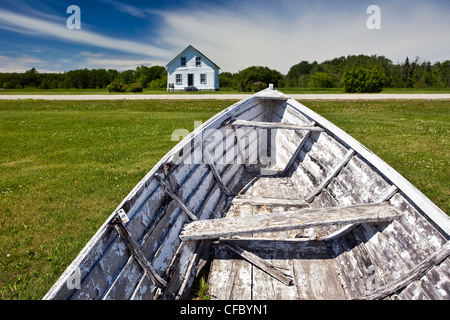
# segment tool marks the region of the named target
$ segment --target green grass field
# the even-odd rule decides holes
[[[162,156],[176,144],[169,138],[174,129],[183,128],[193,131],[194,121],[206,120],[233,102],[227,101],[157,101],[61,101],[0,101],[0,299],[40,299],[119,203]],[[361,101],[357,102],[309,101],[304,103],[349,133],[395,168],[446,212],[450,212],[449,163],[450,101]]]

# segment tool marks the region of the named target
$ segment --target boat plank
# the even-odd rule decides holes
[[[400,213],[388,204],[382,203],[333,208],[317,209],[307,209],[282,213],[266,214],[260,214],[250,217],[224,218],[220,219],[202,220],[187,224],[181,233],[179,238],[184,241],[206,239],[212,239],[242,234],[277,231],[281,231],[338,224],[363,223],[372,223],[377,222],[388,221],[401,217]]]
[[[402,221],[412,234],[413,233],[420,234],[423,238],[428,244],[431,248],[436,249],[440,248],[447,240],[445,236],[435,228],[433,224],[426,218],[413,206],[405,198],[402,194],[398,193],[391,198],[390,203],[394,206],[399,210],[406,213]]]
[[[198,219],[184,203],[175,193],[166,181],[163,180],[160,176],[156,175],[155,177],[156,177],[167,194],[168,193],[171,197],[172,199],[176,201],[182,210],[190,219],[195,221],[198,220]]]
[[[175,299],[183,299],[188,292],[190,286],[186,285],[190,280],[189,277],[193,280],[193,273],[197,271],[197,265],[194,265],[190,274],[187,273],[189,262],[193,260],[196,254],[198,249],[187,247],[185,249],[185,245],[198,243],[196,242],[180,242],[181,249],[179,254],[174,256],[172,260],[175,262],[174,266],[167,271],[166,272],[170,280],[169,287],[164,294],[166,299],[171,299],[175,295]],[[218,187],[216,186],[207,201],[203,206],[202,211],[199,215],[202,219],[207,219],[216,215],[220,214],[226,202]]]
[[[297,123],[299,122],[303,124],[312,124],[314,121],[310,118],[306,116],[304,114],[293,108],[288,104],[287,103],[283,103],[283,104],[278,103],[276,104],[280,106],[285,109],[283,116],[284,119],[289,122]]]
[[[123,225],[122,223],[118,223],[114,225],[114,226],[120,236],[125,242],[128,249],[134,258],[145,272],[145,273],[155,285],[163,286],[163,287],[167,286],[167,282],[156,273],[154,269],[150,263],[145,257],[137,244],[133,240],[130,235],[128,231]]]
[[[252,300],[298,300],[298,295],[296,285],[287,286],[270,276],[259,268],[253,267],[252,278]],[[269,255],[264,258],[264,261],[273,266],[282,273],[290,276],[294,274],[293,265],[293,261],[290,259],[271,259]],[[294,279],[288,278],[294,281]]]
[[[206,162],[209,166],[217,181],[221,187],[223,191],[227,196],[231,196],[232,194],[231,192],[225,184],[222,178],[213,161],[208,153],[208,152],[203,144],[203,155]]]
[[[430,277],[433,275],[426,273],[434,266],[439,264],[450,255],[450,242],[449,242],[441,248],[426,259],[421,263],[417,265],[412,269],[405,273],[395,281],[372,292],[361,298],[369,300],[382,299],[397,291],[401,290],[414,281],[419,279],[426,275]],[[436,283],[436,281],[431,281],[433,283]],[[430,282],[429,280],[424,283]]]
[[[185,224],[188,220],[181,216],[171,223],[170,229],[165,236],[153,259],[154,267],[157,271],[164,272],[169,265],[171,258],[175,252],[180,242],[178,235]],[[197,190],[193,195],[188,198],[188,204],[195,214],[199,214],[201,207],[208,195],[211,196],[210,192],[216,184],[213,174],[209,171],[206,176],[202,181]]]
[[[239,127],[241,126],[245,126],[258,128],[271,129],[282,129],[299,130],[316,131],[321,132],[325,130],[321,127],[315,126],[310,126],[302,125],[287,123],[265,122],[252,121],[242,120],[231,120],[227,125]]]
[[[363,184],[353,172],[345,166],[339,173],[329,184],[327,188],[334,196],[339,201],[340,205],[352,205],[360,203],[367,203],[374,202],[375,198],[373,194],[373,190],[368,190],[365,184]]]
[[[306,195],[310,194],[319,183],[320,177],[316,178],[316,173],[312,174],[311,172],[313,169],[309,167],[310,163],[308,162],[294,162],[291,168],[293,172],[290,176],[291,181],[297,185],[299,191],[302,198],[306,197]]]
[[[208,280],[210,297],[213,300],[220,300],[241,299],[250,300],[252,297],[252,278],[253,266],[242,258],[227,248],[223,243],[219,242],[215,247],[214,258],[211,264]],[[236,217],[252,215],[253,210],[251,206],[246,205],[240,206],[232,206],[227,212],[227,217],[234,216]]]
[[[252,265],[240,257],[230,250],[227,249],[224,245],[219,243],[216,248],[216,252],[214,256],[214,260],[211,267],[208,279],[209,287],[209,292],[211,300],[231,300],[236,299],[247,300],[251,300],[252,296]]]
[[[339,161],[334,155],[329,153],[326,149],[316,143],[317,135],[316,133],[312,132],[309,136],[304,145],[301,151],[301,158],[303,163],[308,163],[312,166],[317,167],[314,172],[318,172],[321,176],[327,176],[328,172],[332,170]],[[318,176],[313,173],[315,177]]]
[[[402,271],[408,268],[408,267],[401,258],[398,252],[393,248],[389,237],[384,234],[384,232],[380,232],[376,226],[368,224],[363,224],[357,228],[353,229],[352,233],[362,242],[370,253],[373,260],[376,261],[374,265],[374,274],[366,275],[377,281],[376,286],[384,285],[384,282],[388,283],[394,280],[401,275]],[[391,223],[396,223],[396,220]],[[380,281],[384,279],[386,281]]]
[[[262,206],[264,205],[269,206],[287,206],[304,207],[308,207],[309,205],[308,203],[303,200],[299,199],[291,199],[269,198],[244,198],[238,197],[240,198],[234,198],[231,203],[234,204],[246,204]]]
[[[366,189],[365,193],[369,192],[372,196],[376,197],[380,197],[382,192],[392,185],[383,177],[379,173],[376,169],[371,167],[365,160],[359,157],[353,157],[351,161],[347,165],[348,170],[351,171],[358,181],[359,180],[364,185]]]
[[[221,240],[227,248],[228,248],[252,264],[284,284],[284,285],[289,286],[292,284],[292,279],[286,276],[281,272],[268,263],[267,262],[251,252],[244,249],[238,246],[234,243],[226,240]]]
[[[130,256],[126,263],[122,268],[108,289],[102,299],[106,300],[121,299],[128,299],[132,295],[137,284],[143,275],[143,271],[138,262]],[[153,254],[156,249],[156,244],[163,234],[169,230],[170,222],[172,220],[179,216],[181,211],[178,207],[178,205],[175,201],[171,201],[159,217],[151,229],[145,236],[140,245],[144,256],[150,261],[149,257]],[[156,287],[152,284],[152,290]],[[153,244],[148,246],[147,243]]]
[[[361,271],[357,263],[357,261],[351,253],[355,243],[350,243],[350,239],[348,239],[348,234],[346,234],[338,240],[340,241],[332,241],[332,250],[334,254],[334,262],[337,273],[347,297],[351,299],[358,297],[365,293],[365,285],[363,279],[364,276]]]
[[[97,253],[98,263],[94,264],[90,269],[91,270],[86,277],[82,278],[82,283],[81,288],[73,292],[72,298],[79,299],[82,297],[89,297],[89,299],[95,299],[101,297],[110,285],[112,280],[115,276],[116,271],[129,256],[123,255],[124,243],[118,239],[117,235],[109,225],[105,234],[108,236],[97,244],[101,247],[93,248]],[[145,204],[136,209],[138,212],[131,216],[131,221],[127,224],[127,228],[133,232],[133,240],[137,241],[142,234],[145,224],[149,223],[150,219],[156,214],[158,207],[161,203],[162,199],[162,194],[157,190],[149,196]],[[80,264],[80,270],[87,270],[87,267]],[[102,248],[106,248],[104,251]]]
[[[327,171],[332,170],[345,156],[349,149],[337,141],[327,132],[312,132],[308,141],[305,145],[305,150],[310,154],[312,159],[317,162]]]
[[[154,268],[162,275],[165,269],[159,266],[160,261],[156,259],[162,251],[161,247],[165,246],[168,237],[178,225],[178,232],[182,225],[186,220],[180,216],[181,212],[178,201],[172,200],[164,213],[162,217],[158,218],[151,230],[148,231],[141,245],[145,257],[151,258]],[[127,276],[133,270],[140,269],[134,260],[130,260],[124,267],[105,297],[106,300],[113,296],[116,299],[129,299],[132,293],[136,291],[135,287],[140,279],[139,277],[132,279]],[[194,190],[189,190],[192,194],[185,195],[188,200],[187,205],[195,210],[199,204],[197,203],[204,193],[209,190],[213,179],[212,174],[208,171],[200,170],[196,170],[189,178],[185,180],[183,187],[187,185],[189,180],[194,178],[201,182],[196,185]],[[195,188],[201,190],[201,192],[195,192]],[[187,193],[181,188],[180,193]],[[163,251],[167,254],[170,251]],[[149,243],[153,245],[147,245]]]
[[[290,178],[280,177],[276,179],[271,178],[267,177],[268,178],[262,178],[255,183],[255,187],[261,188],[256,190],[255,191],[255,197],[261,196],[267,198],[277,198],[284,199],[282,198],[303,200],[297,186]]]
[[[169,288],[164,291],[164,298],[167,299],[179,298],[185,294],[184,290],[189,287],[184,284],[186,281],[189,282],[193,276],[192,274],[187,274],[188,267],[196,254],[197,242],[182,242],[177,248],[169,265],[168,269],[164,270],[169,280]],[[220,191],[219,187],[215,185],[210,192],[202,206],[198,215],[201,219],[207,219],[221,211],[225,203],[224,197]],[[146,287],[148,283],[143,283],[138,285],[135,290],[135,299],[143,299],[144,296],[142,296],[138,293],[141,287]],[[195,272],[197,266],[193,265],[192,268],[192,272]]]
[[[341,161],[327,176],[325,180],[323,180],[315,190],[305,198],[305,201],[310,202],[312,202],[315,196],[321,192],[331,181],[351,159],[355,153],[355,151],[350,149]]]
[[[231,117],[227,119],[225,119],[225,123],[226,123],[232,119],[241,119],[249,121],[254,121],[262,119],[264,119],[267,114],[267,109],[265,106],[265,102],[260,101],[257,103],[255,103],[251,105],[247,108],[242,109],[237,112]]]
[[[433,300],[450,300],[450,281],[447,277],[443,276],[439,269],[439,266],[435,266],[435,267],[429,270],[420,280],[420,285],[423,291]]]
[[[393,294],[392,297],[399,300],[431,300],[431,299],[422,289],[422,288],[418,282],[419,281],[416,281],[407,286],[405,289],[400,292]]]
[[[295,277],[299,294],[299,298],[303,300],[339,300],[346,299],[346,295],[335,269],[333,260],[329,259],[300,259],[293,259]]]
[[[285,166],[284,170],[283,168],[283,173],[286,174],[292,166],[293,164],[297,159],[300,152],[307,140],[308,140],[311,133],[311,131],[309,131],[305,133],[300,142],[293,153],[291,157]]]

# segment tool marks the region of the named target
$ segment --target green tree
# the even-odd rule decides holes
[[[374,65],[365,68],[363,67],[356,67],[346,70],[341,78],[341,82],[344,88],[344,91],[350,93],[368,93],[381,92],[382,89],[387,79],[387,78],[382,67],[378,65]]]
[[[328,73],[324,72],[317,72],[309,77],[308,82],[308,87],[321,88],[331,88],[335,86],[335,82],[333,77],[331,77]]]
[[[134,82],[136,80],[135,75],[136,74],[135,70],[125,70],[120,73],[118,77],[124,84],[130,84]]]
[[[148,87],[153,90],[164,89],[168,88],[167,87],[167,76],[163,76],[165,77],[153,80],[150,82]]]
[[[167,72],[165,68],[161,66],[156,65],[151,67],[148,67],[143,65],[136,68],[135,76],[136,82],[140,82],[143,87],[148,87],[150,83],[154,80],[161,79],[165,77]]]
[[[235,85],[235,81],[232,74],[229,72],[223,72],[219,74],[219,83],[220,87],[232,87]]]
[[[279,72],[275,70],[260,66],[252,66],[241,71],[235,76],[236,80],[237,89],[245,92],[252,91],[256,90],[263,85],[267,88],[267,85],[271,83],[277,88],[282,79],[283,81],[283,75]]]
[[[306,75],[309,75],[313,67],[317,65],[317,62],[310,63],[304,60],[299,63],[291,67],[289,71],[286,76],[286,81],[287,86],[293,87],[302,86],[302,83]]]
[[[436,70],[437,78],[437,82],[439,87],[450,87],[450,60],[445,60],[447,61],[441,62],[443,63],[437,62],[434,67]]]
[[[31,87],[35,87],[39,86],[40,83],[39,82],[38,71],[33,67],[32,69],[28,70],[23,74],[22,81],[22,87],[26,87],[27,86]]]

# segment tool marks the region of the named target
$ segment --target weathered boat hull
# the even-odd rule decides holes
[[[186,297],[198,270],[213,253],[208,282],[212,299],[373,299],[388,298],[411,299],[450,299],[449,217],[398,173],[357,141],[322,117],[276,90],[266,89],[225,109],[188,135],[149,172],[115,210],[43,299],[182,299]]]

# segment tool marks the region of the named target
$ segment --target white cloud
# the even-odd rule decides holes
[[[143,65],[150,66],[154,64],[151,61],[143,59],[117,58],[111,58],[91,57],[87,57],[84,63],[83,63],[85,67],[95,69],[103,68],[106,69],[114,69],[119,71],[128,70],[133,70],[137,67]]]
[[[114,5],[119,11],[130,14],[132,16],[139,18],[146,18],[147,16],[146,11],[139,8],[116,1],[110,0],[102,0],[103,2]]]
[[[186,8],[159,12],[165,23],[160,30],[160,37],[167,44],[180,50],[191,43],[221,67],[223,71],[235,72],[252,65],[262,65],[276,69],[283,73],[287,73],[290,67],[302,60],[321,61],[351,54],[383,55],[395,62],[404,60],[406,56],[417,56],[429,60],[449,59],[450,45],[448,13],[440,7],[418,1],[394,2],[380,0],[381,14],[381,30],[369,30],[365,24],[370,15],[365,12],[369,4],[358,2],[340,2],[329,5],[324,1],[309,2],[295,1],[273,2],[254,3],[243,2],[225,7],[211,6],[204,6],[200,9]]]
[[[48,21],[19,14],[9,11],[0,9],[0,28],[26,34],[57,38],[65,41],[72,42],[125,52],[153,57],[157,59],[167,59],[171,52],[155,46],[138,42],[113,38],[85,30],[69,30],[65,24]]]
[[[47,62],[41,59],[29,56],[16,57],[0,56],[0,72],[24,72],[34,67],[42,66],[47,64]]]

